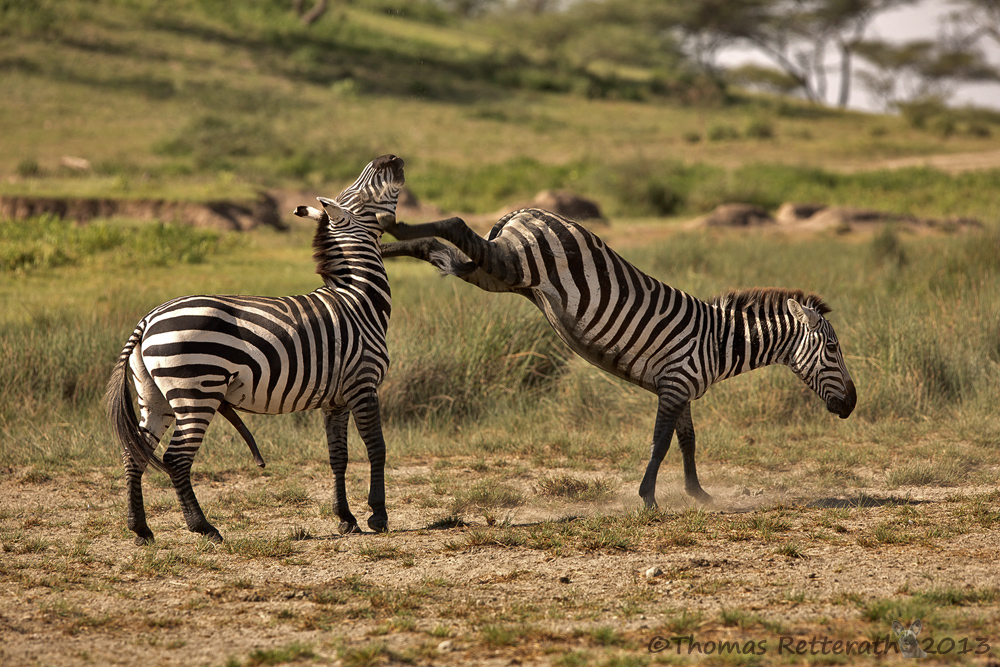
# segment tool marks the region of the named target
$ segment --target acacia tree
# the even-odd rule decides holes
[[[972,41],[976,41],[985,36],[1000,45],[1000,0],[953,0],[953,4],[957,6],[960,10],[954,15],[957,20],[966,24],[971,29],[964,35]]]
[[[856,51],[872,68],[858,73],[865,86],[888,109],[909,102],[923,100],[944,100],[949,96],[954,85],[960,82],[989,81],[1000,81],[1000,74],[986,59],[982,51],[973,44],[959,40],[942,38],[937,41],[916,40],[900,44],[890,44],[883,41],[869,41],[856,44]]]
[[[828,94],[828,73],[832,57],[841,82],[835,102],[843,108],[849,101],[853,72],[853,57],[855,46],[862,41],[865,31],[877,15],[890,9],[912,3],[917,0],[681,0],[678,26],[685,34],[685,42],[696,61],[703,66],[712,67],[719,50],[734,43],[748,44],[768,58],[779,69],[799,85],[799,89],[806,98],[815,102],[826,102]]]

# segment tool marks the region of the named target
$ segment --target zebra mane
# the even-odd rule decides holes
[[[352,257],[359,258],[358,251],[371,245],[371,256],[377,255],[378,241],[372,236],[369,241],[367,233],[362,233],[362,238],[355,234],[336,233],[330,228],[329,219],[324,213],[323,219],[318,221],[312,243],[313,253],[313,259],[316,263],[316,273],[326,280],[333,280],[338,273],[343,276],[345,268],[345,261]]]
[[[743,311],[758,307],[784,308],[788,299],[794,299],[802,305],[814,309],[821,315],[825,315],[832,310],[821,297],[813,293],[807,294],[801,290],[778,288],[766,288],[757,287],[741,290],[732,290],[714,297],[709,304],[723,308]]]

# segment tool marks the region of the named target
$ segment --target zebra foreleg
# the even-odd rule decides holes
[[[659,399],[649,462],[639,488],[639,494],[647,508],[654,508],[658,506],[655,500],[655,490],[658,471],[660,465],[669,448],[676,424],[683,409],[683,405],[678,406],[675,401],[661,394]]]
[[[370,483],[368,501],[372,514],[367,521],[370,528],[376,532],[385,532],[389,529],[385,504],[384,470],[386,449],[381,425],[379,399],[376,390],[372,389],[360,398],[357,406],[352,409],[359,433],[366,446],[370,467]]]
[[[508,261],[496,244],[483,238],[477,234],[458,216],[442,220],[418,224],[411,224],[395,222],[384,225],[385,229],[401,240],[417,239],[432,236],[440,237],[452,243],[477,266],[490,276],[506,285],[513,286],[519,284],[521,278],[519,263]]]
[[[169,445],[163,456],[163,463],[169,468],[171,480],[180,503],[185,522],[190,531],[204,535],[212,542],[221,543],[222,537],[218,530],[208,522],[196,498],[191,482],[190,473],[194,458],[201,444],[208,426],[216,411],[215,407],[199,405],[195,407],[175,407],[176,426]]]
[[[700,503],[707,504],[712,502],[712,497],[704,491],[699,482],[696,469],[695,457],[696,441],[691,412],[690,402],[686,402],[676,424],[676,431],[682,456],[685,479],[685,492]]]
[[[330,465],[335,477],[335,491],[333,505],[334,512],[340,519],[339,532],[343,534],[360,532],[355,516],[350,512],[346,490],[346,471],[348,459],[347,438],[348,423],[350,413],[347,408],[335,410],[324,410],[323,414],[328,446]]]
[[[455,247],[443,243],[435,238],[420,238],[422,239],[393,242],[382,245],[383,258],[407,256],[416,258],[432,264],[441,274],[454,276],[485,291],[498,293],[511,292],[512,288],[481,269]]]

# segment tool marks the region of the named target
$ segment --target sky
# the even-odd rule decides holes
[[[942,17],[956,9],[948,0],[925,0],[916,5],[883,13],[874,20],[865,35],[866,39],[880,39],[890,42],[902,42],[924,38],[936,38],[942,23]],[[955,87],[955,93],[950,100],[951,106],[971,105],[1000,109],[1000,84],[967,84]],[[766,58],[741,48],[733,48],[721,54],[720,62],[726,65],[736,65],[750,61],[765,64],[770,64]],[[854,109],[869,111],[882,111],[880,104],[869,97],[859,83],[854,82],[849,106]],[[986,51],[989,61],[1000,66],[1000,47],[990,44]],[[836,91],[839,79],[834,72],[830,77],[830,91]],[[831,92],[829,101],[834,98]]]

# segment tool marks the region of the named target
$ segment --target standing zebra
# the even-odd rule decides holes
[[[211,420],[219,411],[239,429],[262,466],[251,437],[233,409],[262,414],[280,414],[316,408],[323,411],[330,463],[335,475],[334,510],[340,519],[340,532],[359,532],[357,521],[349,510],[345,485],[348,419],[351,413],[368,452],[371,469],[368,526],[379,532],[387,530],[384,484],[385,450],[377,391],[389,364],[385,338],[391,310],[390,290],[380,251],[382,216],[393,216],[403,179],[403,159],[389,155],[377,158],[364,169],[359,178],[333,201],[321,198],[325,211],[299,206],[295,214],[318,222],[312,248],[324,285],[310,294],[286,297],[238,296],[192,296],[177,298],[154,309],[139,322],[120,355],[109,382],[106,400],[113,433],[122,449],[128,500],[128,524],[140,545],[154,541],[145,517],[140,477],[149,463],[168,474],[177,494],[188,529],[219,543],[222,538],[201,511],[190,481],[190,468]],[[173,420],[176,426],[161,460],[153,453]],[[138,395],[139,421],[132,407],[128,385],[128,368]]]
[[[586,228],[555,214],[537,209],[525,209],[508,214],[496,223],[486,240],[477,235],[458,218],[414,225],[390,221],[384,229],[403,241],[383,245],[383,257],[410,255],[434,264],[442,273],[456,276],[487,291],[520,293],[541,310],[561,339],[590,363],[659,396],[650,458],[638,492],[646,506],[654,507],[657,471],[676,430],[682,455],[687,493],[703,503],[711,500],[698,481],[695,462],[695,437],[690,404],[716,382],[769,364],[784,363],[825,401],[828,410],[846,419],[856,405],[856,391],[831,324],[823,316],[831,310],[818,296],[795,290],[757,289],[730,292],[707,303],[651,278],[623,259]],[[448,246],[428,236],[440,236],[458,247]]]

